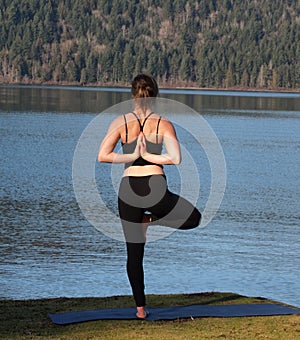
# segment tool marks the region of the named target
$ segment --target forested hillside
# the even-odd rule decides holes
[[[0,82],[5,83],[61,83],[84,84],[121,84],[130,81],[134,74],[144,71],[155,76],[161,85],[170,86],[174,85],[208,87],[235,87],[300,89],[300,0],[118,0],[0,0]]]

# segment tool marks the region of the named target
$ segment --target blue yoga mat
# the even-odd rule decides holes
[[[160,308],[147,308],[150,314],[146,320],[148,321],[167,320],[171,320],[185,318],[214,317],[231,317],[254,316],[288,315],[295,314],[300,314],[300,309],[284,306],[277,304],[236,304],[232,305],[201,305],[179,306]],[[115,308],[111,309],[93,310],[61,313],[59,314],[48,314],[53,323],[61,325],[98,320],[128,320],[137,319],[135,315],[137,309],[133,308]]]

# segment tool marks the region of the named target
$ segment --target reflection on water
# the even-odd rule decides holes
[[[58,87],[18,86],[0,87],[0,101],[1,109],[5,111],[63,112],[82,112],[99,113],[115,104],[131,99],[130,89],[88,88],[65,87],[63,90]],[[300,110],[300,93],[232,92],[217,91],[175,90],[161,89],[160,96],[181,102],[193,108],[199,112],[209,110],[211,114],[215,111],[221,110],[229,114],[241,112],[244,114],[248,112],[252,115],[253,112],[258,111],[258,116],[263,111],[271,113],[282,111],[287,112]]]
[[[175,232],[165,239],[147,244],[145,262],[147,293],[178,293],[208,291],[232,291],[246,295],[265,296],[300,306],[299,287],[300,265],[299,186],[300,127],[299,96],[283,96],[257,97],[244,95],[182,94],[176,93],[164,93],[168,98],[180,101],[202,112],[220,140],[226,158],[228,179],[225,196],[219,212],[207,228],[184,232]],[[99,232],[86,221],[77,204],[72,187],[72,159],[76,144],[83,130],[97,113],[119,102],[131,98],[128,91],[116,91],[22,87],[0,87],[0,137],[1,143],[0,190],[1,232],[0,298],[32,298],[62,296],[100,296],[130,294],[125,268],[125,248],[123,243],[109,238]],[[201,197],[198,204],[202,210],[209,191],[209,165],[204,153],[200,153],[198,162],[201,175]],[[110,185],[105,183],[107,201],[112,210],[116,212],[116,196]],[[194,143],[179,129],[178,134],[192,154],[198,154]],[[178,180],[176,172],[167,169],[171,190],[178,190]],[[96,171],[101,174],[104,165],[96,164]]]

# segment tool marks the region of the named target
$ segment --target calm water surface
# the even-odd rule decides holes
[[[279,94],[209,91],[165,91],[160,95],[181,102],[200,112],[213,129],[220,141],[225,155],[227,168],[227,187],[221,207],[214,219],[206,228],[185,232],[176,232],[159,241],[147,243],[145,260],[146,293],[186,293],[208,291],[229,291],[252,296],[261,296],[278,300],[300,307],[300,209],[299,198],[300,178],[300,95],[291,93]],[[85,219],[76,202],[72,184],[72,161],[75,148],[83,130],[96,115],[107,108],[130,98],[128,90],[30,87],[4,87],[0,88],[0,126],[1,134],[0,197],[1,203],[0,298],[21,299],[64,296],[74,297],[85,296],[103,296],[131,294],[125,270],[125,248],[123,242],[111,239],[97,230]],[[204,154],[199,154],[199,170],[201,174],[201,193],[197,206],[203,211],[210,183],[208,163]],[[179,129],[178,134],[192,154],[197,152],[194,143]],[[116,211],[116,197],[107,185],[106,198],[112,210]],[[171,190],[177,190],[178,186],[176,174],[167,169]],[[104,165],[96,164],[96,172],[100,173]]]

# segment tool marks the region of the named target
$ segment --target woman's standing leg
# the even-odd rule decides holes
[[[143,259],[144,255],[144,249],[145,243],[130,243],[126,242],[127,254],[127,273],[129,281],[131,286],[134,299],[137,307],[142,307],[146,305],[145,291],[144,280]]]
[[[129,180],[122,180],[120,187],[119,197],[118,202],[119,212],[125,237],[126,241],[127,257],[127,271],[128,277],[136,304],[139,307],[146,305],[144,279],[143,261],[145,244],[144,239],[144,235],[141,221],[144,213],[143,209],[130,205],[122,200],[120,197],[126,197],[127,190],[133,190],[128,188]]]

